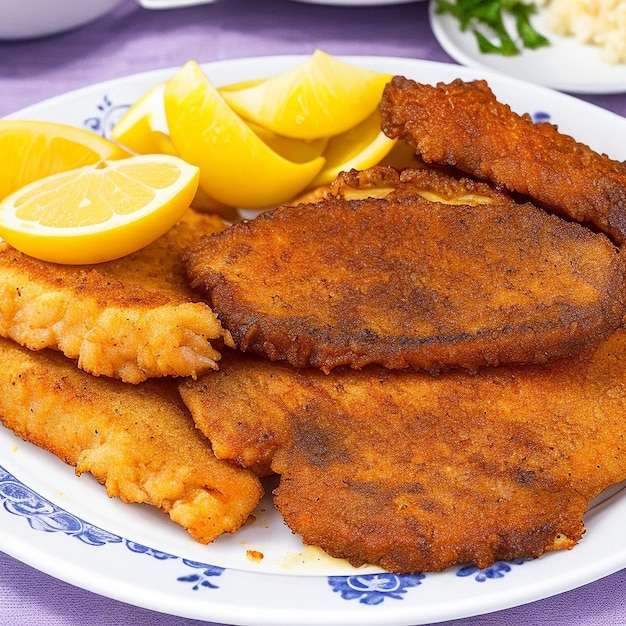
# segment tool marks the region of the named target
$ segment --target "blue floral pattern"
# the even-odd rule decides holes
[[[339,593],[344,600],[358,600],[361,604],[372,605],[377,605],[388,599],[402,600],[404,595],[409,588],[418,586],[425,577],[425,574],[409,575],[399,575],[388,573],[347,576],[330,576],[327,581],[335,593]]]
[[[191,583],[194,591],[204,588],[214,589],[218,587],[210,581],[210,577],[219,576],[223,573],[224,569],[216,566],[208,565],[203,563],[187,560],[183,560],[186,565],[202,571],[177,578],[179,582]]]
[[[531,559],[516,559],[509,562],[498,561],[488,568],[481,569],[473,565],[468,565],[461,568],[457,573],[457,577],[473,577],[475,581],[481,583],[489,580],[502,578],[513,569],[510,565],[520,565]]]
[[[191,568],[193,572],[177,577],[178,582],[189,584],[194,591],[219,588],[212,579],[220,576],[227,570],[217,566],[182,558],[127,539],[91,524],[64,510],[29,488],[0,466],[0,503],[6,512],[25,518],[32,529],[39,531],[53,533],[59,532],[75,538],[90,546],[102,546],[108,544],[122,544],[131,552],[148,556],[160,561],[180,559],[185,566]],[[383,572],[379,573],[347,576],[328,576],[328,585],[346,601],[357,600],[362,604],[374,606],[390,599],[402,600],[408,589],[419,586],[425,578],[426,574],[400,575]],[[480,569],[472,565],[462,567],[456,572],[458,577],[472,578],[479,583],[504,577],[512,569],[512,565],[520,565],[529,559],[519,559],[509,562],[498,562],[488,568]]]
[[[100,113],[88,118],[83,121],[83,126],[88,129],[106,138],[111,138],[111,131],[117,123],[130,107],[130,104],[114,104],[110,97],[106,93],[96,108]]]
[[[0,503],[7,512],[25,518],[34,530],[46,532],[59,532],[78,539],[87,545],[100,546],[107,544],[122,544],[133,553],[146,555],[160,561],[181,558],[174,555],[163,552],[124,538],[93,525],[62,509],[23,484],[0,465]],[[220,576],[225,570],[220,567],[184,559],[180,559],[185,566],[202,570],[200,574],[195,573],[190,575],[178,577],[178,581],[195,583],[192,589],[208,588],[215,589],[219,587],[206,578]]]
[[[551,120],[551,116],[548,112],[542,111],[536,111],[532,116],[532,118],[535,123],[540,122],[548,122]]]
[[[21,483],[0,466],[0,500],[5,510],[13,514],[26,518],[30,526],[35,530],[46,532],[60,532],[76,538],[89,545],[100,546],[109,543],[122,543],[122,538],[83,521],[58,507],[42,497]]]

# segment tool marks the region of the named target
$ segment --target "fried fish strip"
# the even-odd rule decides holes
[[[453,366],[471,368],[508,362],[543,362],[551,358],[576,354],[595,346],[618,327],[624,314],[624,261],[607,238],[528,204],[520,204],[483,184],[454,178],[431,170],[408,170],[393,177],[377,170],[369,175],[353,174],[357,181],[345,178],[339,191],[315,203],[281,208],[201,240],[188,254],[188,270],[193,286],[205,291],[207,300],[239,348],[300,367],[314,366],[327,371],[344,364],[359,368],[374,362],[392,368],[412,367],[433,370]],[[390,182],[392,190],[382,198],[349,199],[347,187],[384,186]]]
[[[497,100],[485,81],[464,82],[458,79],[449,84],[424,85],[397,75],[386,87],[380,106],[383,132],[392,138],[402,138],[413,147],[418,155],[426,162],[454,166],[469,175],[501,185],[512,191],[528,195],[538,204],[579,222],[593,224],[620,244],[626,242],[626,166],[559,132],[556,126],[549,123],[534,123],[528,115],[519,115]]]
[[[181,401],[173,379],[160,379],[135,386],[106,378],[96,378],[77,369],[74,363],[57,352],[46,350],[36,353],[29,351],[6,339],[0,339],[0,421],[22,438],[52,453],[76,468],[77,475],[87,471],[104,485],[110,497],[117,496],[125,502],[148,503],[166,513],[198,542],[209,543],[223,533],[235,532],[246,520],[262,495],[261,483],[252,473],[215,458],[208,440],[199,432]]]
[[[484,568],[498,560],[540,556],[543,552],[572,548],[585,532],[582,520],[588,503],[606,487],[626,479],[626,335],[622,329],[601,345],[591,361],[561,359],[545,365],[488,367],[473,375],[458,369],[433,378],[423,372],[393,371],[374,366],[358,371],[343,368],[326,375],[318,370],[299,370],[235,352],[226,352],[219,372],[181,383],[181,394],[199,427],[212,442],[217,457],[231,459],[264,475],[271,470],[281,475],[274,499],[288,526],[308,543],[357,565],[372,563],[395,572],[435,571],[470,561]]]
[[[202,235],[221,230],[225,225],[220,218],[189,211],[177,226],[151,245],[122,259],[96,265],[68,266],[44,262],[25,255],[0,241],[0,336],[8,337],[33,350],[51,347],[78,361],[79,367],[93,374],[114,377],[133,383],[166,375],[192,376],[217,367],[220,346],[231,341],[210,309],[189,286],[181,258],[184,251],[198,241]]]

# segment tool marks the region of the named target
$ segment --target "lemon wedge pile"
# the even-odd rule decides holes
[[[196,61],[189,61],[170,78],[152,87],[132,106],[112,130],[112,142],[85,129],[49,122],[26,120],[0,120],[0,161],[5,166],[0,182],[0,237],[18,250],[45,261],[68,264],[88,264],[108,261],[131,253],[151,243],[170,229],[191,205],[230,216],[237,208],[262,210],[289,201],[307,190],[330,183],[341,170],[368,167],[386,158],[395,144],[381,132],[378,104],[390,76],[351,65],[318,50],[303,63],[278,75],[215,88]]]
[[[304,63],[278,75],[219,87],[213,85],[196,62],[190,60],[168,80],[155,86],[134,104],[113,130],[113,139],[137,153],[158,152],[177,155],[200,168],[199,195],[206,206],[263,209],[283,203],[309,189],[330,183],[340,171],[352,168],[362,169],[380,162],[390,151],[395,143],[381,132],[378,104],[390,75],[354,66],[317,49]]]
[[[211,197],[227,205],[251,208],[262,208],[288,200],[308,184],[320,171],[324,164],[322,156],[302,163],[289,161],[273,150],[229,107],[219,93],[206,78],[200,67],[192,60],[169,80],[165,89],[164,102],[167,121],[172,142],[181,157],[200,168],[200,187]]]

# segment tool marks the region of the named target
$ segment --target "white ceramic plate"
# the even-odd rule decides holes
[[[432,0],[429,9],[431,26],[434,34],[441,46],[453,59],[466,66],[496,70],[506,75],[571,93],[590,94],[617,93],[626,92],[626,64],[612,65],[602,61],[599,47],[579,43],[572,37],[561,37],[549,32],[544,23],[544,15],[541,8],[533,19],[533,24],[537,30],[549,38],[551,46],[533,50],[523,50],[520,55],[505,58],[501,55],[480,53],[474,35],[470,32],[461,32],[458,20],[449,14],[437,14],[435,8],[438,0]]]
[[[256,521],[233,535],[222,537],[209,547],[194,543],[183,530],[150,507],[126,504],[107,498],[103,488],[87,475],[77,478],[72,468],[0,427],[0,550],[62,580],[112,598],[173,615],[241,625],[301,625],[408,626],[481,614],[541,599],[585,584],[626,567],[626,542],[622,541],[626,514],[626,490],[618,485],[593,504],[585,519],[588,532],[573,551],[550,554],[533,561],[501,562],[483,571],[472,567],[453,567],[443,573],[400,577],[371,568],[356,569],[305,546],[291,534],[267,497],[256,513]],[[573,97],[491,73],[448,64],[393,58],[346,57],[347,61],[390,73],[402,74],[427,83],[486,77],[501,100],[508,102],[515,110],[557,123],[562,130],[619,160],[626,159],[626,120]],[[10,117],[50,120],[90,128],[105,135],[128,106],[147,89],[174,73],[176,68],[117,79],[62,95],[15,113]],[[284,70],[303,61],[304,57],[270,57],[218,62],[202,66],[216,85],[259,77]],[[264,554],[261,560],[248,558],[250,550]]]

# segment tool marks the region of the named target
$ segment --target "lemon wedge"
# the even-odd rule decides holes
[[[302,163],[290,161],[273,150],[232,110],[195,61],[188,61],[166,84],[164,101],[168,128],[175,149],[182,158],[200,167],[200,186],[207,195],[222,203],[231,206],[251,208],[265,208],[285,202],[307,186],[319,172],[325,163],[321,156]]]
[[[127,152],[114,143],[88,130],[72,126],[50,122],[30,120],[0,120],[0,163],[2,163],[2,173],[0,177],[0,200],[19,188],[36,180],[50,175],[106,160],[116,159],[129,156]]]
[[[198,183],[198,168],[177,157],[166,155],[140,155],[112,161],[105,161],[40,179],[11,194],[0,203],[0,236],[18,250],[42,260],[67,264],[87,264],[103,262],[124,256],[147,245],[162,235],[176,223],[188,208],[194,197]]]
[[[379,104],[385,84],[391,79],[390,75],[354,66],[317,49],[305,62],[292,69],[247,87],[221,90],[223,97],[233,110],[245,119],[282,136],[306,139],[332,136],[345,132],[371,115]]]
[[[377,109],[375,112],[359,124],[346,132],[330,139],[323,154],[326,160],[325,166],[311,183],[310,187],[316,187],[330,184],[341,171],[348,171],[353,168],[361,170],[376,165],[390,153],[396,141],[387,137],[381,130],[381,118]]]
[[[112,139],[132,151],[139,154],[161,153],[175,155],[175,151],[170,138],[164,108],[164,97],[166,82],[164,81],[151,88],[133,104],[115,125],[111,132]]]

